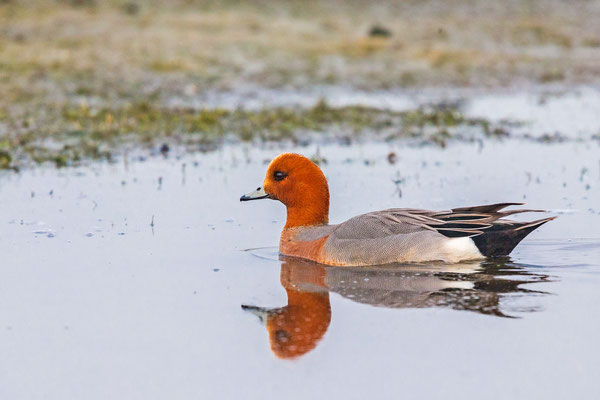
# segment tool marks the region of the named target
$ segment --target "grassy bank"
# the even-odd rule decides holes
[[[301,132],[325,130],[326,126],[343,126],[356,133],[383,122],[399,128],[407,117],[370,109],[327,109],[326,118],[318,114],[319,108],[301,111],[277,108],[263,111],[199,110],[166,108],[167,99],[180,97],[193,98],[209,91],[235,91],[244,86],[300,88],[325,84],[372,90],[391,87],[454,86],[492,87],[557,82],[566,84],[595,82],[600,72],[600,1],[568,2],[553,0],[507,1],[497,5],[482,0],[437,2],[429,1],[395,1],[379,4],[363,1],[175,1],[5,0],[0,2],[0,167],[19,166],[18,160],[55,160],[58,166],[83,157],[107,157],[119,141],[145,145],[159,141],[164,137],[186,137],[208,147],[229,133],[240,140],[283,139],[301,140]]]

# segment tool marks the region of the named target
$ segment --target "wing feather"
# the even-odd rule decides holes
[[[428,210],[395,208],[364,214],[353,218],[337,226],[333,233],[337,238],[344,239],[377,238],[393,235],[414,233],[425,230],[434,231],[448,237],[472,237],[480,235],[496,224],[515,225],[522,224],[508,220],[501,219],[511,215],[527,212],[543,212],[543,210],[526,209],[502,211],[506,207],[516,205],[523,205],[523,203],[499,203],[495,204],[469,207],[456,208],[444,211],[432,211]]]

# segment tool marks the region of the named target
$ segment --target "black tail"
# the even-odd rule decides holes
[[[509,221],[503,222],[499,221],[495,222],[492,226],[484,230],[482,234],[471,237],[480,252],[485,256],[504,256],[509,255],[512,250],[517,246],[519,242],[523,239],[530,233],[545,223],[556,218],[555,216],[531,222],[521,222]]]

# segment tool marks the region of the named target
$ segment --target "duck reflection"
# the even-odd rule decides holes
[[[540,306],[530,305],[521,308],[508,301],[520,296],[540,296],[548,293],[521,287],[524,284],[550,280],[550,276],[532,271],[538,267],[515,264],[509,258],[457,264],[397,265],[362,267],[334,267],[321,265],[295,258],[281,257],[281,284],[287,293],[288,303],[285,307],[271,309],[249,305],[242,305],[243,309],[256,315],[266,324],[272,352],[278,357],[288,359],[298,357],[311,351],[326,333],[331,320],[331,307],[328,292],[333,292],[353,301],[374,306],[393,308],[418,308],[441,307],[475,312],[498,317],[515,318],[514,313],[534,312],[540,310]]]

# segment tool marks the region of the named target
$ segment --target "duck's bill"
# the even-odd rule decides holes
[[[254,191],[246,194],[245,194],[240,197],[240,201],[244,201],[257,200],[262,199],[269,198],[269,196],[264,190],[261,186]]]

